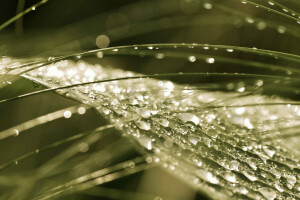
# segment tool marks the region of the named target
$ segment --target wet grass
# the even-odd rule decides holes
[[[47,34],[42,28],[36,36],[25,34],[17,46],[13,36],[9,36],[0,61],[0,103],[2,127],[0,131],[1,160],[0,171],[0,199],[50,199],[71,197],[77,199],[228,199],[299,199],[299,127],[300,121],[299,100],[300,94],[299,57],[300,18],[298,1],[257,1],[253,0],[231,1],[135,1],[119,6],[111,2],[111,10],[92,15],[83,20],[74,21],[65,27],[58,27]],[[19,19],[37,15],[47,11],[47,6],[55,6],[57,2],[44,0],[35,2],[0,26],[0,31],[10,30],[11,25]],[[153,169],[160,169],[158,178],[150,178]],[[105,35],[100,42],[95,40],[99,35]],[[105,22],[96,29],[98,22]],[[39,43],[34,47],[30,46],[34,42]],[[172,174],[167,179],[163,174]],[[167,189],[162,185],[173,185]]]

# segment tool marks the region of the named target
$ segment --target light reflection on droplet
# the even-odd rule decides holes
[[[99,51],[98,53],[97,51],[97,57],[99,58],[103,58],[103,52]]]
[[[162,59],[166,56],[162,53],[157,53],[155,57],[158,59]]]
[[[70,118],[72,116],[72,112],[68,110],[64,112],[64,117],[66,118]]]
[[[209,3],[204,3],[203,6],[205,9],[209,9],[208,10],[213,8],[213,5]]]
[[[79,146],[79,151],[83,153],[88,151],[89,149],[89,145],[86,143],[80,143]]]
[[[216,61],[215,60],[214,58],[206,58],[205,62],[206,60],[206,63],[212,64]]]
[[[199,123],[199,118],[195,115],[191,113],[181,113],[176,116],[184,122],[184,123],[188,122],[192,122],[196,125],[200,124]]]
[[[78,110],[78,114],[82,115],[85,114],[86,110],[86,108],[84,107],[79,107]]]
[[[276,197],[276,192],[270,188],[266,187],[263,187],[259,189],[259,192],[268,200],[274,200]]]
[[[277,31],[281,34],[285,33],[286,32],[286,28],[283,26],[278,26]]]
[[[188,59],[190,62],[195,62],[196,61],[196,57],[194,56],[189,56]]]
[[[99,35],[96,39],[96,44],[98,48],[105,48],[109,46],[110,40],[108,37],[109,36],[103,35]]]

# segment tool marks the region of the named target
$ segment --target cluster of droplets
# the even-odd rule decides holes
[[[237,106],[254,103],[276,103],[284,100],[272,99],[259,95],[241,95],[248,91],[242,81],[238,84],[230,83],[225,87],[234,88],[236,92],[211,92],[192,88],[188,85],[179,85],[169,81],[158,80],[151,78],[143,78],[123,80],[114,80],[96,83],[95,81],[99,81],[124,77],[131,77],[140,75],[135,73],[118,69],[106,68],[99,65],[91,65],[81,61],[75,62],[65,60],[27,73],[26,76],[31,78],[50,87],[64,86],[94,81],[95,83],[58,91],[60,93],[93,106],[107,119],[112,123],[117,125],[117,129],[126,136],[132,137],[144,148],[155,153],[164,167],[191,184],[198,189],[221,198],[244,197],[255,199],[298,199],[300,186],[299,178],[299,161],[277,143],[277,136],[299,124],[299,120],[292,120],[300,117],[300,109],[296,106],[287,105],[269,106]],[[264,84],[262,80],[256,80],[255,84],[258,88]],[[84,152],[88,148],[83,144],[81,148]],[[69,113],[64,113],[66,118],[71,117]],[[278,122],[279,118],[290,119]],[[189,57],[189,61],[193,62],[194,57]],[[233,52],[229,48],[227,52]]]
[[[254,2],[247,0],[241,0],[241,3],[246,5],[247,4],[255,6],[257,8],[261,8],[265,9],[270,12],[270,11],[277,12],[281,13],[282,15],[286,15],[292,19],[294,19],[299,25],[300,23],[300,17],[299,13],[288,8],[287,7],[276,2],[271,0],[270,1],[266,1],[261,4],[258,4]],[[264,6],[263,3],[267,3],[268,6]],[[270,6],[272,7],[267,7]]]

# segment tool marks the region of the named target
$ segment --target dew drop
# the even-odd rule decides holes
[[[142,121],[138,121],[136,122],[135,122],[138,127],[143,130],[150,130],[151,128],[150,124],[146,122]]]
[[[241,87],[236,90],[241,93],[245,91],[245,87]]]
[[[152,148],[152,142],[151,138],[144,136],[138,138],[139,143],[143,146],[148,150],[151,150]]]
[[[100,52],[96,52],[98,53],[96,54],[98,58],[103,58],[103,52],[102,51],[98,51]]]
[[[110,40],[108,36],[104,35],[99,35],[96,39],[96,44],[98,48],[105,48],[109,46]],[[97,55],[98,57],[98,53],[99,53],[98,51]]]
[[[213,58],[207,58],[206,57],[205,62],[209,64],[213,64],[215,61],[215,59]]]
[[[208,10],[213,8],[213,5],[209,3],[204,3],[203,6],[205,9],[209,9]]]
[[[161,125],[165,127],[168,127],[169,125],[169,121],[167,119],[161,118],[162,119],[158,119],[157,122]]]
[[[259,189],[259,191],[266,199],[270,200],[274,200],[276,197],[276,192],[273,190],[267,187],[263,187]]]
[[[139,113],[141,116],[141,117],[145,118],[149,118],[151,115],[150,111],[146,109],[141,109],[140,108]]]
[[[129,162],[128,165],[129,168],[134,168],[135,167],[135,163],[133,162]]]
[[[218,184],[219,182],[219,181],[212,173],[205,170],[200,169],[200,170],[197,171],[197,173],[200,177],[206,181],[207,181],[213,184]]]
[[[89,149],[89,145],[86,143],[80,143],[79,146],[79,151],[83,153],[88,151]]]
[[[155,57],[158,59],[162,59],[166,56],[162,53],[157,53]]]
[[[196,115],[189,113],[179,113],[181,114],[177,114],[177,117],[183,121],[184,123],[191,122],[195,124],[196,125],[200,124],[199,123],[199,119]]]
[[[245,18],[246,22],[247,22],[251,24],[255,22],[254,19],[250,18],[251,17],[247,17]]]
[[[256,23],[258,24],[256,25],[258,30],[262,30],[266,28],[267,24],[264,22],[258,22],[260,23]]]
[[[146,160],[147,163],[152,163],[152,159],[153,161],[152,157],[147,157]]]
[[[297,181],[296,177],[292,175],[287,175],[285,176],[288,182],[292,185],[294,185]]]
[[[213,129],[209,129],[207,132],[207,136],[208,135],[213,138],[217,138],[218,136],[218,135],[217,131]]]
[[[243,171],[243,174],[251,181],[256,181],[257,179],[257,177],[252,173],[247,171]]]
[[[232,183],[237,183],[236,175],[234,173],[230,172],[226,172],[224,176],[224,178],[228,181]]]
[[[199,140],[197,137],[192,136],[188,136],[188,139],[192,144],[197,145],[197,144]]]
[[[267,148],[262,149],[267,153],[267,155],[271,158],[274,156],[275,152],[274,150],[271,150]]]
[[[86,108],[84,107],[79,107],[78,110],[78,114],[82,115],[85,114],[86,110]]]
[[[72,112],[68,110],[64,112],[64,117],[66,118],[70,118],[72,116]]]
[[[196,60],[196,57],[194,56],[189,56],[188,59],[188,61],[193,62],[197,61]]]
[[[284,34],[286,32],[286,28],[283,26],[279,26],[278,25],[277,30],[280,34]]]
[[[17,136],[19,135],[19,130],[17,129],[14,130],[14,135]]]
[[[245,161],[252,169],[257,170],[257,165],[256,167],[257,161],[254,159],[256,158],[248,157]]]

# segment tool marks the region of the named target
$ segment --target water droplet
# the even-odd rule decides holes
[[[204,137],[203,140],[204,144],[205,144],[209,147],[213,146],[212,145],[211,142],[212,144],[212,140],[208,138]]]
[[[64,112],[64,117],[66,118],[70,118],[72,116],[72,112],[68,110]]]
[[[241,172],[251,181],[256,181],[257,179],[257,177],[253,174],[255,173],[249,172],[245,170],[246,171]]]
[[[217,131],[213,129],[209,129],[207,132],[207,136],[208,135],[213,138],[217,138],[218,136],[218,132]]]
[[[284,189],[281,184],[277,179],[274,184],[274,187],[280,192],[284,192]]]
[[[209,3],[204,3],[203,6],[204,8],[210,10],[208,9],[212,9],[213,5]]]
[[[99,35],[96,39],[96,44],[98,47],[99,48],[105,48],[109,46],[110,40],[108,36],[104,35]],[[97,55],[98,57],[98,53],[99,53],[98,51]]]
[[[188,61],[193,62],[197,61],[196,60],[196,57],[194,56],[189,56],[188,59]]]
[[[177,117],[183,121],[184,123],[191,122],[192,122],[196,125],[200,124],[199,123],[199,119],[196,115],[189,113],[179,113],[181,114],[177,114]]]
[[[246,22],[247,22],[251,24],[255,22],[254,19],[250,18],[251,17],[247,17],[245,18]]]
[[[192,136],[188,136],[188,140],[193,144],[196,145],[198,143],[199,139],[199,138]]]
[[[277,31],[281,34],[285,33],[286,32],[286,28],[283,26],[278,26]]]
[[[262,30],[266,28],[267,24],[264,22],[258,22],[256,26],[258,30]]]
[[[237,183],[236,175],[234,173],[230,172],[226,172],[224,176],[224,178],[228,181],[232,183]]]
[[[211,64],[215,63],[215,59],[213,58],[207,58],[206,57],[205,62]]]
[[[297,181],[296,177],[292,175],[287,175],[285,176],[288,182],[292,185],[294,185]]]
[[[115,106],[119,104],[119,102],[116,98],[114,99],[109,103],[113,106]]]
[[[78,114],[82,115],[85,114],[86,110],[86,108],[84,107],[79,107],[78,110]]]
[[[98,51],[100,52],[96,52],[98,53],[96,54],[98,58],[103,58],[103,52],[102,51]]]
[[[267,187],[263,187],[259,189],[259,191],[266,199],[270,200],[274,200],[276,197],[276,192],[273,190]]]
[[[167,119],[161,118],[162,119],[158,119],[157,122],[161,125],[165,127],[168,127],[169,125],[169,121]]]
[[[86,143],[80,143],[79,146],[79,151],[85,153],[83,152],[87,152],[89,149],[89,145]]]
[[[152,163],[152,159],[153,161],[152,157],[147,157],[146,160],[147,163]]]
[[[237,115],[241,115],[245,113],[246,110],[245,107],[238,107],[240,108],[235,108],[234,110]]]
[[[162,53],[157,53],[155,57],[158,59],[162,59],[166,56]]]
[[[147,149],[150,150],[152,149],[152,142],[151,138],[144,136],[142,136],[138,138],[139,143]]]
[[[198,169],[200,170],[197,170],[197,174],[201,177],[200,178],[204,179],[204,180],[209,182],[213,184],[218,184],[219,182],[218,178],[213,175],[212,173],[202,169]]]
[[[262,149],[267,153],[267,155],[271,158],[274,156],[275,152],[274,150],[271,150],[267,148]]]
[[[18,129],[14,129],[14,135],[17,136],[19,135],[19,130]]]
[[[273,3],[274,2],[268,1],[268,4],[272,6],[276,5]]]
[[[252,169],[257,170],[257,166],[255,165],[257,165],[257,161],[254,159],[256,158],[248,157],[245,161]]]
[[[255,84],[259,87],[263,86],[264,83],[263,80],[257,80]]]
[[[146,109],[141,109],[140,108],[139,113],[141,116],[141,117],[145,118],[149,118],[151,115],[150,111]]]
[[[151,128],[150,124],[146,122],[142,121],[139,121],[135,122],[137,126],[141,129],[146,130],[150,130]]]
[[[135,167],[135,163],[133,162],[129,162],[128,165],[129,168],[134,168]]]

